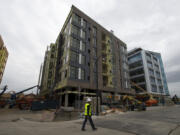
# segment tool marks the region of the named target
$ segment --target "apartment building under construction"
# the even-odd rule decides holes
[[[1,85],[3,75],[5,68],[8,57],[8,52],[6,47],[5,46],[2,38],[0,34],[0,83]]]
[[[116,95],[127,94],[131,94],[132,92],[130,88],[127,55],[127,49],[126,44],[114,35],[112,31],[107,30],[88,16],[74,6],[72,6],[71,10],[63,26],[61,31],[56,40],[55,44],[51,44],[47,50],[45,56],[41,82],[41,89],[40,94],[54,94],[59,96],[61,100],[61,105],[66,106],[76,106],[76,101],[82,100],[84,96],[98,96],[103,97],[105,94],[105,97],[109,96],[113,98]]]

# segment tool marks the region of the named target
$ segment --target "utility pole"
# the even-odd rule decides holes
[[[96,75],[97,82],[96,83],[97,88],[96,93],[96,114],[98,117],[99,113],[98,111],[99,109],[98,102],[98,98],[100,94],[99,88],[97,87],[99,87],[98,84],[98,72],[99,74],[98,69],[98,61],[101,56],[102,55],[98,56],[94,64],[94,65],[93,69],[96,65],[97,66],[96,69],[97,72]]]

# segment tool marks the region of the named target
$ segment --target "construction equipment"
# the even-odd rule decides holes
[[[180,104],[180,101],[177,95],[175,94],[172,98],[172,100],[174,103],[175,104]]]
[[[1,93],[0,94],[0,108],[3,108],[6,104],[6,100],[2,99],[1,97],[7,89],[7,85],[5,85]]]
[[[2,92],[0,94],[0,98],[1,96],[1,95],[5,94],[4,93],[7,89],[7,85],[5,85]]]
[[[12,107],[16,106],[20,109],[30,109],[33,101],[36,101],[43,100],[43,98],[37,97],[34,95],[35,96],[30,95],[32,96],[26,95],[22,95],[22,93],[23,93],[37,87],[38,87],[40,86],[36,85],[35,86],[22,90],[16,93],[14,91],[11,95],[11,98],[9,104],[10,104],[9,108],[14,108]]]
[[[132,96],[124,95],[122,98],[123,105],[129,110],[134,111],[134,109],[136,109],[140,111],[145,111],[146,110],[146,106],[145,103],[140,101],[136,99]]]
[[[157,100],[153,98],[153,95],[149,93],[141,87],[135,83],[131,81],[131,84],[139,89],[145,93],[143,94],[136,94],[137,98],[141,100],[141,101],[145,101],[147,107],[148,106],[153,106],[158,104],[158,101]],[[148,95],[148,99],[147,97]]]

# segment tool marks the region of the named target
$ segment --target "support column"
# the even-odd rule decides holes
[[[68,93],[65,93],[65,107],[68,107],[68,95],[69,97]]]
[[[62,102],[62,95],[60,95],[59,98],[59,108],[61,108]]]

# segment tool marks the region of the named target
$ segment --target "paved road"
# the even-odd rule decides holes
[[[86,130],[88,131],[84,132],[80,130],[82,122],[82,119],[73,121],[61,122],[39,122],[27,120],[25,116],[21,114],[18,115],[19,118],[15,117],[16,116],[9,117],[13,115],[7,113],[7,115],[0,113],[0,135],[73,135],[91,135],[89,134],[98,135],[153,135],[180,135],[180,106],[173,106],[169,107],[158,107],[148,108],[148,111],[144,112],[129,112],[122,114],[113,114],[106,116],[102,116],[95,118],[93,118],[96,126],[99,127],[97,131],[93,132],[88,124]],[[37,116],[34,118],[38,118]],[[9,119],[5,119],[8,117]],[[13,118],[13,122],[11,119]]]
[[[100,127],[121,131],[138,135],[162,135],[175,134],[180,135],[180,106],[173,106],[169,107],[159,107],[149,110],[145,112],[129,112],[125,114],[121,115],[114,115],[109,118],[105,119],[97,119],[95,122],[98,127]]]

